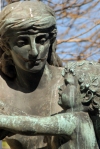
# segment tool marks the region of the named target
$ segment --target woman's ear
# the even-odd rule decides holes
[[[52,59],[54,63],[54,66],[61,67],[62,67],[62,62],[58,55],[56,53],[56,46],[57,42],[56,39],[55,39],[52,45],[52,54],[51,52]]]
[[[7,44],[7,50],[5,51],[6,55],[11,56],[10,49],[10,45],[9,48]]]
[[[11,56],[8,51],[5,51],[2,55],[0,62],[1,62],[1,66],[0,66],[3,73],[6,75],[11,78],[15,78],[16,76],[16,72],[14,64],[12,60]]]
[[[11,48],[8,42],[5,43],[4,51],[7,56],[11,57],[11,51],[10,53],[11,49]]]

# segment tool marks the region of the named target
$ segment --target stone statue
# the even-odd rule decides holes
[[[1,62],[0,93],[0,129],[1,127],[0,139],[2,139],[6,136],[9,136],[5,138],[12,149],[68,149],[76,149],[99,149],[98,145],[99,135],[99,93],[99,84],[100,80],[99,75],[99,64],[94,62],[89,62],[85,61],[76,63],[68,63],[65,69],[60,66],[62,66],[61,62],[59,58],[55,53],[56,47],[56,23],[54,13],[52,9],[40,2],[35,1],[35,2],[26,1],[24,2],[18,2],[11,4],[4,8],[0,15],[0,32]],[[63,78],[61,75],[62,72]]]
[[[47,149],[58,149],[62,148],[67,149],[73,148],[86,149],[86,148],[91,149],[99,149],[97,141],[100,139],[100,124],[99,126],[100,120],[100,102],[99,104],[100,92],[99,90],[100,86],[99,67],[100,67],[98,63],[94,62],[83,61],[81,62],[72,62],[67,64],[62,74],[64,78],[64,82],[62,86],[60,87],[59,88],[59,99],[58,104],[64,109],[63,111],[48,117],[28,116],[10,116],[0,115],[0,126],[1,128],[12,132],[12,133],[16,133],[24,135],[28,135],[37,136],[39,135],[54,136],[52,141],[51,139],[51,144],[48,144]]]
[[[13,108],[9,109],[8,113],[14,111],[14,113],[18,113],[17,110],[23,111],[18,114],[26,115],[48,116],[55,113],[62,111],[58,104],[57,106],[58,96],[58,86],[60,86],[63,80],[61,75],[62,67],[61,69],[62,64],[59,58],[56,54],[55,49],[56,51],[56,36],[57,32],[55,15],[52,9],[45,5],[41,2],[36,2],[38,1],[32,2],[27,1],[25,2],[18,2],[10,4],[4,8],[0,15],[0,42],[1,52],[0,50],[1,58],[0,64],[1,70],[0,85],[0,99],[3,103],[8,105]],[[32,137],[23,136],[19,135],[16,135],[11,138],[7,138],[7,141],[11,148],[25,149],[42,148],[48,145],[43,141],[44,137],[40,136]],[[1,138],[5,137],[5,132],[3,137],[3,134]]]

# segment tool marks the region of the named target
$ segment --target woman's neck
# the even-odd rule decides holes
[[[16,77],[17,83],[17,84],[27,92],[29,92],[34,91],[37,87],[39,88],[43,88],[46,84],[48,81],[49,80],[51,80],[51,72],[48,64],[46,64],[44,68],[40,71],[36,73],[34,73],[23,70],[16,66],[17,78]]]

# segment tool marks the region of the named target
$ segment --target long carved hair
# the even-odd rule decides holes
[[[0,56],[1,58],[0,63],[0,67],[3,73],[12,78],[16,77],[16,73],[13,61],[9,51],[10,49],[8,42],[10,38],[12,31],[19,32],[17,31],[25,30],[29,28],[37,29],[41,31],[49,32],[50,39],[51,43],[49,50],[48,58],[47,60],[50,65],[53,65],[57,67],[61,67],[62,65],[62,63],[60,59],[56,53],[56,38],[57,32],[56,25],[55,14],[53,10],[52,9],[41,2],[35,1],[36,2],[29,1],[25,1],[23,2],[19,2],[13,3],[5,7],[3,11],[1,12],[0,16]]]

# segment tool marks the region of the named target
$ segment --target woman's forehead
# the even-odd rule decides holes
[[[45,31],[41,30],[35,29],[37,30],[31,29],[27,29],[25,30],[17,30],[19,31],[14,30],[10,32],[7,34],[6,33],[6,37],[10,40],[8,41],[12,41],[20,38],[24,38],[29,37],[27,38],[34,36],[34,37],[41,36],[46,36],[44,37],[49,36],[49,31],[43,30]]]
[[[50,29],[45,30],[47,29],[42,30],[35,28],[36,29],[32,28],[26,28],[28,29],[20,30],[10,30],[12,31],[9,30],[8,34],[9,38],[11,35],[17,35],[15,36],[20,35],[26,35],[26,34],[30,35],[43,34],[49,34],[50,30]]]
[[[36,29],[30,28],[27,29],[15,31],[17,34],[36,34],[40,32],[39,29],[34,28]]]

